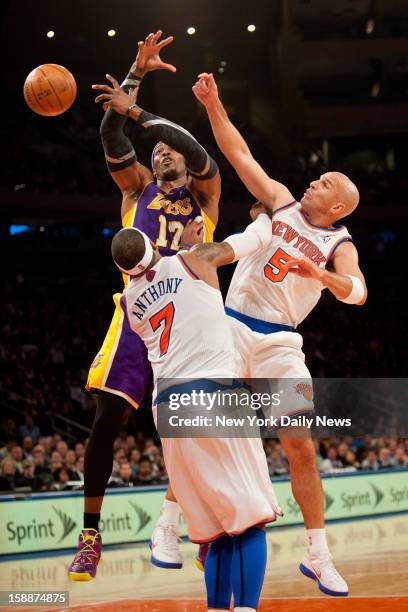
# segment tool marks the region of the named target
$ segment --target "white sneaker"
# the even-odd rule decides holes
[[[318,557],[306,553],[299,567],[300,570],[305,576],[317,581],[319,589],[324,593],[331,596],[348,596],[349,593],[347,584],[337,571],[333,564],[331,554],[327,553]]]
[[[180,540],[177,526],[173,524],[158,524],[153,531],[150,543],[150,548],[152,552],[151,559],[151,563],[158,567],[170,569],[178,569],[182,567],[182,557],[179,548],[179,542]]]

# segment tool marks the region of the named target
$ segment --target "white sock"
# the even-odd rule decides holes
[[[174,524],[178,526],[179,524],[180,509],[178,503],[165,499],[162,506],[161,513],[160,517],[157,524]]]
[[[256,612],[256,609],[248,607],[234,607],[234,612]]]
[[[307,529],[308,546],[308,550],[311,555],[315,556],[319,556],[330,552],[328,546],[326,534],[326,528],[320,529]]]

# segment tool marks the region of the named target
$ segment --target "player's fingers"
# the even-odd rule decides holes
[[[104,91],[109,93],[113,93],[114,90],[110,87],[108,85],[102,84],[94,84],[91,89]]]
[[[97,103],[103,100],[112,100],[112,95],[110,94],[100,94],[95,98],[95,102]]]
[[[146,37],[145,42],[146,46],[150,46],[152,45],[153,35],[154,37],[153,33],[151,33]]]
[[[114,89],[119,89],[119,84],[117,80],[112,76],[110,74],[106,74],[106,78],[112,83]]]
[[[208,78],[209,74],[207,73],[200,73],[197,78],[200,80],[200,79],[204,78]]]
[[[168,37],[159,43],[158,44],[159,48],[161,49],[166,46],[173,42],[174,38],[173,36],[170,36]]]
[[[162,30],[159,30],[154,34],[153,39],[153,43],[157,43],[158,40],[162,34]]]
[[[172,72],[176,72],[177,70],[177,68],[173,65],[166,63],[161,62],[160,66],[161,68]]]
[[[290,258],[284,263],[283,267],[287,268],[290,267],[299,265],[299,260],[295,258]]]
[[[102,106],[103,110],[105,111],[111,106],[111,102],[105,102]]]
[[[213,75],[212,73],[210,74],[209,75],[208,81],[210,85],[216,87],[216,83]]]

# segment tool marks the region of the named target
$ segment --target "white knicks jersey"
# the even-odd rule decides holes
[[[148,350],[148,358],[152,366],[155,384],[158,378],[181,378],[186,379],[209,378],[234,378],[238,375],[235,363],[233,337],[225,311],[221,292],[199,279],[190,269],[181,254],[175,256],[162,258],[140,278],[131,280],[124,293],[123,301],[131,328],[141,337]]]
[[[324,287],[320,281],[302,278],[283,269],[283,264],[290,258],[308,258],[321,268],[325,268],[337,247],[345,241],[350,241],[351,237],[344,225],[333,228],[322,228],[311,224],[301,210],[301,203],[293,202],[275,211],[271,224],[271,239],[270,244],[255,254],[245,257],[239,261],[233,276],[226,299],[226,306],[240,313],[266,322],[289,325],[295,327],[304,320],[317,303]]]

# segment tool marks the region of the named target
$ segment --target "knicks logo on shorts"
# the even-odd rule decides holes
[[[296,391],[299,395],[303,395],[304,399],[310,402],[313,398],[313,390],[311,385],[307,383],[300,383],[295,386]]]
[[[90,367],[90,369],[94,369],[98,367],[102,362],[103,358],[105,355],[105,353],[99,353],[95,358]]]

